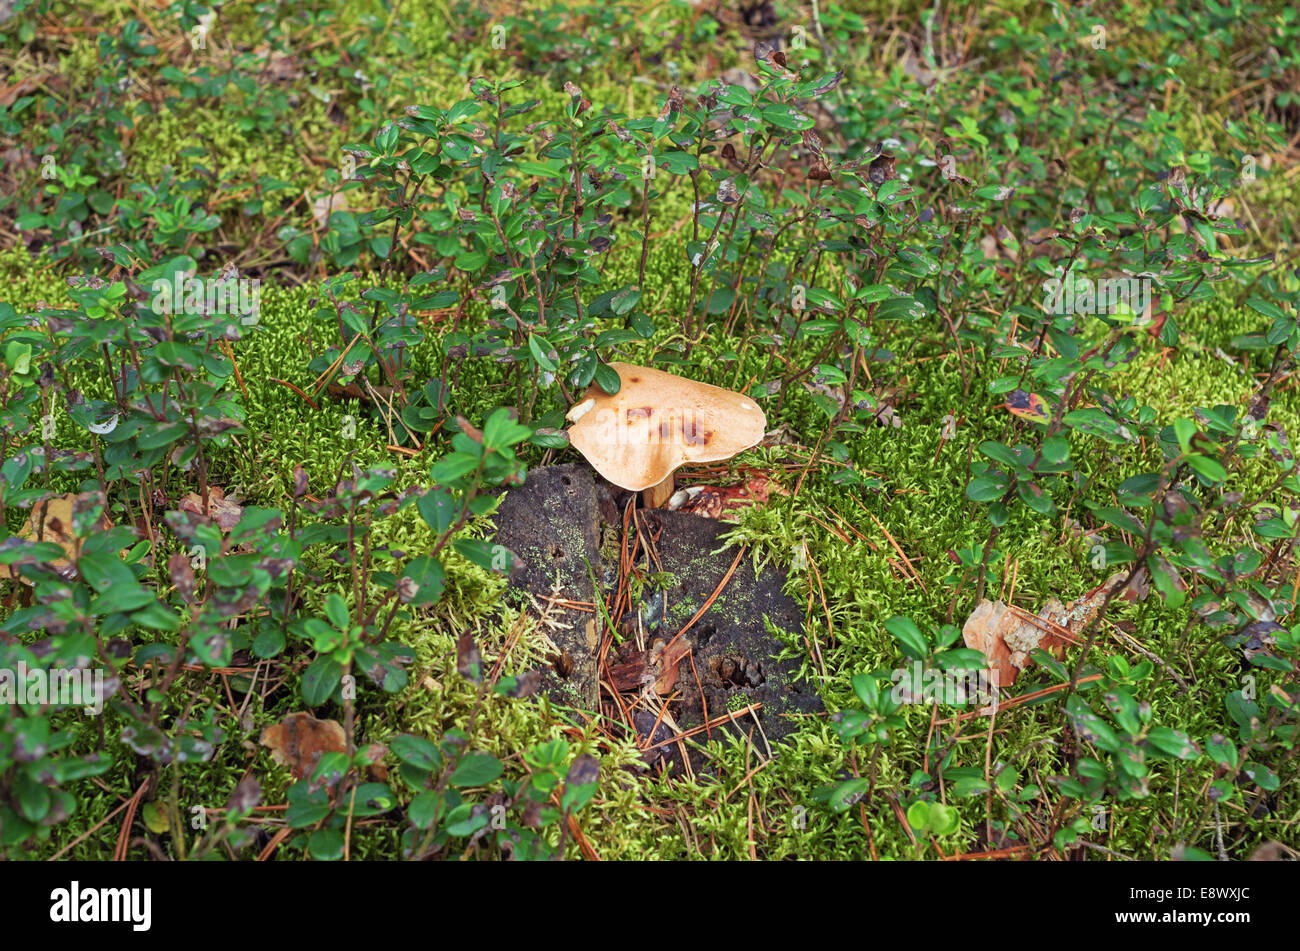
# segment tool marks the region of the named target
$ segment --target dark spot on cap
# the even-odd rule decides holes
[[[653,411],[652,407],[630,408],[626,410],[626,415],[629,420],[636,418],[648,418],[652,415]]]
[[[705,431],[701,433],[698,426],[694,420],[687,421],[683,419],[682,426],[682,433],[684,441],[688,445],[707,445],[713,436],[713,431]]]
[[[640,377],[634,376],[629,377],[629,382],[635,383],[639,382]]]

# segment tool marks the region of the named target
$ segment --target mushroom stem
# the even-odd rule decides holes
[[[663,481],[658,484],[642,490],[641,494],[643,507],[648,508],[659,508],[664,506],[674,493],[674,474],[670,473]]]

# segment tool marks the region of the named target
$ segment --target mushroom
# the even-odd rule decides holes
[[[741,394],[658,370],[622,363],[611,363],[621,382],[620,392],[610,395],[594,384],[568,413],[570,442],[606,480],[625,489],[641,492],[645,507],[659,507],[673,495],[675,469],[684,464],[725,460],[758,444],[763,438],[767,418],[756,402]]]

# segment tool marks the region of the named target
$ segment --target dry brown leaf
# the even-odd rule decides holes
[[[265,67],[265,75],[271,79],[284,82],[292,81],[300,78],[303,74],[295,56],[265,46],[256,51],[257,56],[264,57]]]
[[[70,557],[56,560],[50,563],[65,577],[73,573],[69,559],[76,554],[76,544],[73,536],[74,512],[78,506],[85,508],[104,501],[104,497],[98,491],[79,494],[69,494],[47,498],[35,503],[18,533],[19,537],[33,541],[58,543]],[[17,578],[28,584],[32,583],[19,575],[14,565],[0,565],[0,577]],[[113,526],[104,513],[94,527],[99,531],[106,531]]]
[[[1012,666],[1008,647],[997,632],[1006,613],[1006,605],[1001,602],[992,602],[982,598],[963,626],[963,640],[967,647],[980,651],[986,658],[992,671],[997,671],[996,683],[1000,686],[1006,686],[1013,682],[1019,670]]]
[[[328,228],[330,218],[337,212],[347,212],[351,210],[346,192],[327,193],[316,195],[312,202],[311,211],[315,223],[322,229]]]
[[[342,725],[333,719],[318,720],[310,713],[300,712],[288,715],[280,723],[271,725],[262,732],[261,743],[269,749],[275,762],[289,766],[294,777],[301,780],[310,776],[322,755],[328,752],[346,753],[346,736]]]
[[[789,495],[788,490],[764,474],[756,473],[738,486],[728,487],[693,486],[680,490],[670,501],[668,507],[707,518],[726,520],[737,520],[739,512],[750,505],[767,503],[772,495]]]
[[[656,693],[663,696],[671,693],[677,682],[681,663],[691,652],[693,645],[689,638],[683,638],[668,646],[663,638],[657,638],[648,650],[638,650],[628,645],[619,651],[619,663],[608,666],[609,680],[616,690],[623,692],[633,691],[640,692],[653,685]]]
[[[243,507],[237,503],[233,497],[227,498],[221,486],[210,486],[208,512],[204,514],[201,494],[194,492],[188,493],[178,501],[177,507],[179,510],[214,518],[220,528],[225,531],[229,531],[237,525],[242,517]]]
[[[654,674],[650,672],[650,651],[638,651],[627,656],[624,662],[609,666],[608,671],[611,682],[615,689],[622,692],[640,689],[646,683],[654,680]]]
[[[340,400],[348,400],[353,399],[374,404],[376,395],[385,403],[391,402],[394,392],[393,386],[381,385],[372,386],[373,395],[354,382],[343,385],[332,382],[326,386],[326,391],[330,396]]]
[[[365,749],[366,758],[368,762],[367,771],[369,778],[376,782],[387,782],[389,768],[382,762],[389,752],[389,748],[382,743],[372,742]]]
[[[766,432],[760,445],[764,447],[790,445],[800,445],[799,437],[787,423],[781,423],[776,429]]]
[[[45,77],[37,76],[35,77],[25,77],[17,82],[0,90],[0,107],[8,108],[20,97],[39,89]]]
[[[1269,840],[1257,847],[1249,856],[1248,861],[1281,861],[1286,859],[1289,855],[1293,857],[1296,853],[1290,848],[1275,840]]]
[[[966,646],[982,652],[998,675],[997,686],[1011,686],[1021,671],[1031,663],[1030,653],[1036,649],[1045,650],[1059,658],[1063,656],[1064,648],[1092,623],[1110,591],[1122,583],[1127,573],[1115,573],[1097,588],[1067,605],[1051,597],[1037,615],[999,601],[982,599],[965,623],[962,632]],[[1131,601],[1143,600],[1150,594],[1144,571],[1139,570],[1116,598]]]
[[[671,693],[678,679],[681,662],[689,655],[692,645],[688,639],[683,638],[657,652],[656,650],[658,667],[662,671],[655,682],[655,688],[657,693],[662,696]]]

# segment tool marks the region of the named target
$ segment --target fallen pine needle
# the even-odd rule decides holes
[[[986,852],[968,853],[962,853],[946,856],[942,861],[954,861],[987,860],[1010,857],[1035,848],[1042,848],[1029,845],[1020,845]]]
[[[716,717],[700,726],[694,727],[677,735],[642,748],[646,752],[704,732],[714,726],[720,726],[730,722],[734,722],[735,717],[756,711],[764,705],[760,702],[756,702],[742,709]]]
[[[1013,707],[1070,687],[1069,683],[1053,685],[1027,694],[1020,695],[1004,701],[999,701],[998,710]],[[950,719],[936,722],[946,725],[963,722],[964,720],[983,715],[980,710],[974,710]],[[1088,683],[1100,679],[1103,675],[1101,673],[1079,678],[1076,684]]]
[[[311,397],[301,389],[288,381],[272,377],[267,377],[271,382],[278,383],[292,390],[305,400],[309,404],[313,410],[319,410],[319,407]]]
[[[49,862],[57,860],[68,851],[84,840],[112,819],[130,804],[134,797],[124,801],[114,810],[85,832],[69,843],[49,858]],[[211,810],[215,812],[224,810]]]
[[[879,520],[863,506],[863,508],[881,530],[894,549],[901,558],[909,573],[917,582],[924,592],[928,594],[928,590],[910,560],[901,547]]]
[[[665,646],[665,652],[676,643],[714,603],[731,579],[746,549],[742,546],[737,552],[736,556],[725,574],[715,589],[697,611],[685,624],[681,629]]]
[[[114,850],[113,861],[125,861],[129,843],[129,832],[134,819],[137,808],[149,784],[150,779],[146,778],[127,804],[127,812]]]
[[[281,842],[291,834],[292,830],[288,826],[278,830],[272,837],[257,858],[257,861],[262,862],[267,861],[272,853],[274,852]]]
[[[250,398],[237,364],[231,346],[227,340],[223,339],[220,342],[227,356],[231,362],[236,380],[246,400]]]

